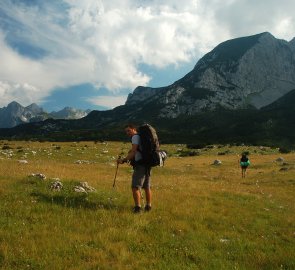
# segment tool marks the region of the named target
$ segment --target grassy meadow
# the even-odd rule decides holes
[[[189,150],[183,145],[162,145],[171,154],[163,167],[154,168],[152,172],[153,194],[153,208],[151,212],[136,214],[131,213],[133,203],[130,185],[132,168],[125,164],[119,166],[116,182],[116,188],[112,188],[116,167],[116,159],[119,153],[127,153],[130,144],[115,142],[70,142],[64,143],[0,141],[0,269],[55,269],[96,269],[170,269],[295,269],[295,153],[281,154],[278,150],[265,147],[242,146],[238,147],[224,146],[213,146],[199,150],[197,156],[189,156]],[[239,155],[244,151],[249,151],[251,163],[245,178],[241,178],[241,172],[238,163]],[[86,182],[97,191],[86,193],[74,193],[74,187],[81,182]],[[62,191],[54,191],[49,188],[56,177],[63,183]],[[34,173],[43,173],[46,179],[30,176]],[[221,160],[222,164],[218,166],[212,165],[215,159]],[[279,157],[285,158],[283,162],[275,161]]]

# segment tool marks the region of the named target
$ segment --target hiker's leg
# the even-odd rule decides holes
[[[132,188],[133,197],[134,201],[134,205],[136,206],[140,206],[141,205],[140,202],[140,192],[139,188]]]
[[[146,200],[146,204],[150,206],[151,206],[152,197],[152,193],[150,188],[145,188],[144,191],[145,189]]]
[[[134,166],[134,169],[132,177],[132,190],[135,206],[139,206],[141,205],[140,200],[141,196],[140,189],[142,188],[144,180],[145,180],[145,170],[144,166],[139,165],[135,165],[137,166]]]
[[[242,171],[242,178],[245,178],[246,167],[243,166],[241,167]]]
[[[152,206],[151,205],[152,198],[151,185],[151,176],[150,178],[151,172],[151,168],[147,167],[146,170],[145,177],[143,185],[144,191],[145,189],[146,201],[146,205]]]

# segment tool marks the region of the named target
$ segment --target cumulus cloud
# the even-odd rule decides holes
[[[1,96],[0,106],[5,106],[8,104],[12,101],[16,101],[22,104],[30,104],[36,102],[38,96],[40,92],[37,88],[33,86],[26,83],[21,84],[17,83],[12,84],[14,83],[4,82],[0,81],[0,98]],[[22,94],[27,92],[27,95]]]
[[[295,5],[292,0],[283,0],[279,3],[275,0],[250,1],[246,0],[225,0],[221,2],[216,0],[100,0],[81,0],[46,1],[28,5],[26,1],[4,0],[0,5],[0,106],[7,104],[7,100],[17,100],[26,106],[28,102],[37,102],[42,100],[58,87],[64,88],[84,83],[91,83],[98,88],[105,87],[119,96],[117,101],[112,100],[111,104],[124,101],[120,93],[121,89],[133,89],[139,85],[147,85],[151,78],[139,69],[141,63],[158,69],[198,60],[201,56],[226,39],[268,31],[280,38],[291,39],[294,35],[294,25],[293,12]],[[23,45],[35,49],[39,54],[21,51]],[[102,104],[102,97],[95,102]]]
[[[230,35],[234,37],[250,35],[257,33],[268,31],[278,38],[289,40],[295,36],[295,20],[292,12],[295,10],[295,2],[291,0],[282,0],[279,2],[275,0],[262,0],[258,1],[250,0],[228,0],[222,2],[213,8],[216,20],[221,27],[228,30]]]
[[[102,95],[102,96],[95,97],[87,99],[88,102],[95,105],[107,108],[114,108],[125,103],[126,99],[126,96],[106,96]]]

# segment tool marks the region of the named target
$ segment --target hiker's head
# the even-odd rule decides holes
[[[135,125],[131,124],[129,124],[125,126],[125,131],[127,135],[127,136],[131,137],[136,134],[137,134],[137,130]]]

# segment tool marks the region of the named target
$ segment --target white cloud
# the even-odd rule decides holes
[[[13,101],[16,101],[23,105],[23,104],[28,105],[33,103],[39,100],[38,97],[40,90],[35,87],[26,83],[20,84],[19,83],[11,84],[7,82],[4,82],[0,81],[0,94],[1,98],[0,102],[0,106],[3,107]],[[22,94],[24,93],[28,93],[26,95]]]
[[[148,75],[141,72],[138,66],[142,63],[158,68],[163,68],[171,64],[178,65],[192,61],[196,62],[201,56],[226,39],[268,31],[272,33],[279,38],[290,39],[294,37],[295,27],[293,12],[295,8],[295,2],[291,0],[262,0],[258,1],[238,0],[181,0],[83,0],[46,1],[39,6],[21,4],[22,1],[6,0],[0,4],[0,12],[7,15],[0,19],[0,57],[0,81],[7,86],[5,91],[0,91],[0,104],[9,99],[22,99],[24,103],[31,101],[36,102],[45,98],[57,87],[67,87],[83,83],[91,83],[97,87],[105,87],[114,93],[120,95],[120,89],[133,89],[139,85],[147,85],[150,79]],[[16,52],[9,44],[11,38],[15,43],[21,42],[40,49],[44,53],[43,57],[33,58]],[[19,85],[31,85],[29,89]]]
[[[120,105],[122,105],[124,104],[126,100],[126,96],[99,96],[97,97],[89,98],[88,101],[89,102],[92,104],[108,108],[114,108]]]
[[[282,0],[278,2],[277,0],[262,0],[258,1],[250,0],[229,0],[220,2],[217,6],[211,7],[214,11],[216,20],[222,29],[227,29],[232,37],[245,36],[267,31],[270,32],[278,38],[289,40],[295,36],[295,22],[293,12],[295,9],[295,1],[291,0]],[[286,29],[286,24],[281,24],[288,19],[288,29]]]

